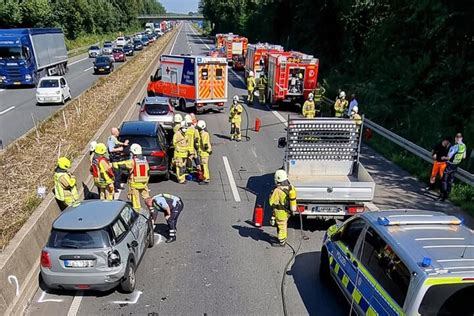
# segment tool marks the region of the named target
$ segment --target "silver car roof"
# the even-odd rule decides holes
[[[474,273],[474,232],[462,224],[463,220],[440,212],[416,210],[390,210],[386,211],[367,212],[362,215],[389,245],[412,272],[420,272],[432,275],[443,275],[460,276]],[[427,258],[428,265],[422,266],[423,258]]]
[[[88,200],[90,201],[83,201],[67,208],[53,223],[53,229],[64,230],[90,230],[99,229],[105,227],[113,222],[127,203],[123,201]]]

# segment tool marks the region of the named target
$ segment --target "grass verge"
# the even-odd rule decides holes
[[[371,147],[383,156],[396,164],[414,176],[419,180],[428,184],[432,165],[379,135],[374,133],[370,141],[365,142]],[[474,217],[474,187],[460,182],[456,180],[450,195],[449,200],[461,208],[470,215]]]
[[[14,142],[0,153],[0,249],[3,249],[19,230],[42,201],[36,194],[37,188],[44,185],[50,193],[53,186],[53,174],[58,156],[65,156],[71,159],[79,156],[96,132],[133,86],[156,56],[160,54],[176,31],[167,34],[152,45],[109,76],[100,79],[88,90],[48,118],[40,123],[23,137]]]

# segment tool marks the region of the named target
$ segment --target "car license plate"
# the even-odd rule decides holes
[[[13,83],[15,84],[13,85],[19,85],[22,83],[18,81],[17,81]]]
[[[104,69],[99,69],[99,71],[104,71]]]
[[[336,206],[316,206],[312,208],[312,212],[320,212],[333,213],[337,213],[339,212],[339,208]]]
[[[94,260],[65,260],[64,263],[65,267],[78,268],[82,268],[93,267],[94,265]]]

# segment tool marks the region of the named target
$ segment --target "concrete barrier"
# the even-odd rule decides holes
[[[6,315],[16,315],[21,314],[39,286],[39,262],[41,250],[47,241],[52,223],[60,213],[59,208],[53,194],[49,193],[46,197],[0,255],[0,278],[2,286],[0,288],[0,313]],[[144,73],[94,136],[94,140],[105,141],[109,135],[111,127],[119,126],[123,120],[131,115],[137,108],[136,103],[141,96],[151,74],[155,73],[161,54],[157,54]],[[85,149],[82,155],[74,160],[71,169],[76,176],[78,181],[82,186],[78,187],[82,197],[84,193],[83,188],[92,186],[92,179],[89,172],[90,164],[88,151]],[[165,40],[165,46],[161,53],[168,50],[171,42],[177,34],[175,30]]]

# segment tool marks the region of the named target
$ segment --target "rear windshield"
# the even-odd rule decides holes
[[[98,50],[101,49],[97,46],[92,46],[91,45],[90,50]]]
[[[161,150],[160,144],[158,143],[157,138],[158,137],[141,136],[135,135],[130,136],[124,135],[119,137],[120,141],[121,141],[129,140],[130,145],[135,143],[141,145],[142,148],[146,149]]]
[[[141,44],[141,41],[139,39],[135,39],[134,42],[136,44]]]
[[[464,284],[445,284],[433,286],[428,289],[419,308],[419,313],[422,315],[434,315],[441,316],[454,315],[459,316],[470,315],[474,315],[474,304],[470,303],[474,296],[474,284],[470,283]]]
[[[165,104],[146,104],[145,107],[145,109],[148,114],[155,115],[165,115],[169,113],[169,105]]]
[[[112,52],[117,53],[121,53],[124,51],[121,49],[116,48],[112,50],[114,51]]]
[[[59,81],[56,79],[46,79],[41,81],[39,85],[40,88],[55,88],[59,87]]]
[[[110,245],[108,232],[104,228],[99,230],[85,231],[73,231],[53,230],[48,243],[48,247],[53,248],[64,248],[81,249],[104,248],[108,247]]]

